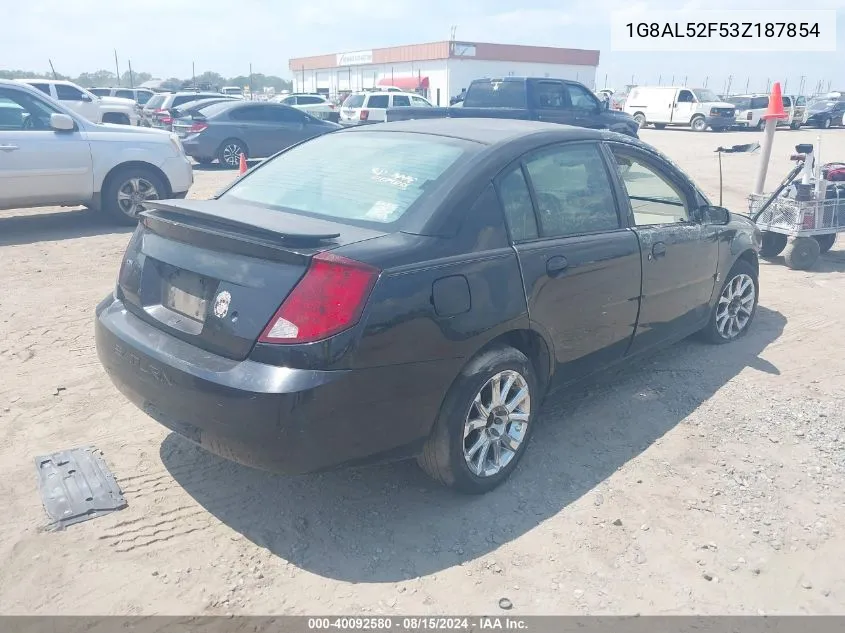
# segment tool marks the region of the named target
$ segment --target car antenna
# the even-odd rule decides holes
[[[719,206],[723,206],[723,175],[721,155],[724,153],[750,153],[754,152],[760,148],[760,144],[756,142],[755,143],[735,145],[730,147],[719,147],[714,151],[718,154],[719,176]]]

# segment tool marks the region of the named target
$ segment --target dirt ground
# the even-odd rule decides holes
[[[6,505],[0,520],[0,614],[335,614],[352,613],[417,614],[496,613],[501,597],[513,602],[512,614],[845,613],[845,407],[845,250],[845,238],[810,272],[789,271],[781,262],[762,264],[760,309],[750,335],[735,345],[713,347],[689,340],[640,363],[547,400],[525,460],[507,485],[482,498],[459,497],[430,483],[412,463],[293,478],[269,475],[220,460],[170,433],[122,399],[98,366],[93,339],[93,306],[112,289],[129,232],[112,228],[86,210],[50,208],[0,212],[0,497]],[[100,448],[126,494],[128,509],[56,532],[44,531],[47,520],[37,489],[33,456],[91,443]],[[645,130],[641,137],[664,150],[718,200],[716,146],[758,140],[755,133],[724,134]],[[754,178],[758,156],[725,157],[726,205],[741,211]],[[772,189],[789,168],[787,157],[795,143],[816,141],[817,131],[778,132],[768,184]],[[197,168],[192,197],[208,197],[234,175],[230,172]],[[845,159],[845,129],[822,134],[825,160]]]

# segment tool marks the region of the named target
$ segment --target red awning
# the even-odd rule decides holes
[[[394,77],[392,78],[388,76],[379,80],[378,83],[379,86],[393,86],[404,90],[413,91],[420,89],[429,89],[429,77],[425,76],[408,76]]]

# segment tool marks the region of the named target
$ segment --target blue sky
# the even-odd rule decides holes
[[[128,3],[117,0],[37,0],[5,3],[2,69],[45,70],[51,58],[57,71],[70,75],[114,67],[113,48],[117,48],[123,71],[128,58],[135,69],[150,72],[157,76],[191,76],[191,62],[195,60],[197,73],[211,69],[227,76],[247,73],[251,61],[254,71],[290,77],[286,61],[291,57],[448,39],[451,25],[457,26],[457,38],[462,40],[599,49],[602,57],[596,84],[620,88],[634,77],[637,83],[683,81],[701,86],[707,76],[709,87],[722,91],[730,74],[735,89],[764,90],[768,78],[788,83],[788,87],[797,88],[801,74],[811,89],[820,79],[842,89],[845,84],[845,10],[838,10],[837,53],[679,53],[675,54],[615,52],[610,50],[609,12],[633,7],[648,15],[648,10],[798,8],[799,3],[776,0],[674,0],[423,0],[294,0],[287,2],[264,0],[203,0],[199,3],[156,0]],[[842,0],[806,0],[799,5],[806,9],[839,9]]]

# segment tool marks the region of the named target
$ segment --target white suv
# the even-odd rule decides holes
[[[429,101],[417,94],[397,92],[392,91],[362,92],[350,94],[343,103],[340,110],[339,123],[347,126],[371,123],[386,122],[386,109],[397,107],[434,107]]]
[[[273,101],[299,109],[317,118],[327,119],[331,119],[331,115],[335,112],[336,106],[328,100],[325,96],[318,94],[292,94],[288,95],[281,95],[272,99]]]
[[[140,119],[139,109],[133,100],[115,97],[100,97],[72,82],[59,80],[37,79],[19,79],[18,82],[25,83],[39,90],[85,118],[96,123],[112,123],[130,125],[137,125]]]
[[[193,182],[191,162],[185,154],[178,137],[167,132],[138,127],[104,125],[93,123],[59,103],[47,98],[35,88],[17,81],[0,80],[0,209],[55,205],[69,206],[84,205],[94,209],[102,210],[123,223],[134,225],[146,199],[184,198]]]

